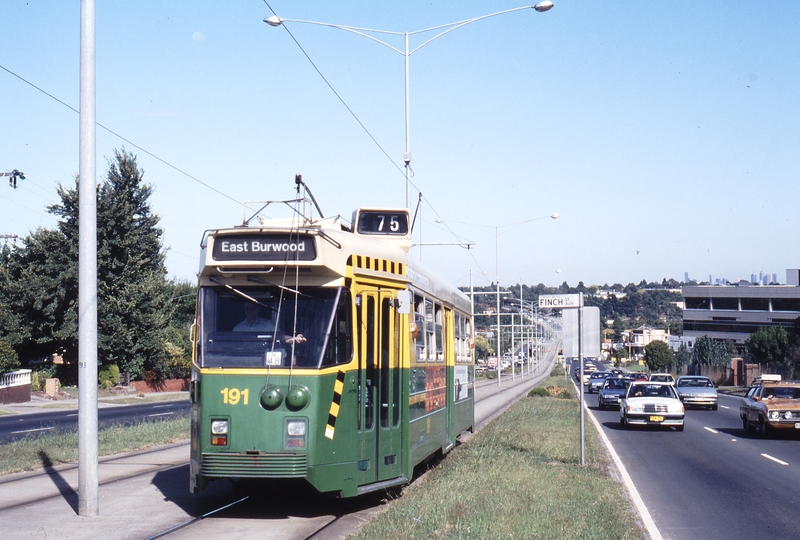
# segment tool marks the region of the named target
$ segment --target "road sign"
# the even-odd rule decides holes
[[[564,356],[577,357],[581,355],[592,358],[600,356],[600,312],[598,307],[584,307],[581,325],[583,330],[579,330],[577,310],[565,311],[563,315],[561,336],[563,341],[562,348]],[[578,339],[579,332],[581,332],[581,349],[579,352]]]
[[[566,308],[576,308],[580,307],[580,294],[567,294],[563,295],[539,295],[539,308],[553,308],[557,309]]]

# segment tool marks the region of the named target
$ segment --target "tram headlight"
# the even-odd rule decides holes
[[[211,420],[211,445],[216,446],[223,446],[227,445],[228,427],[228,420]]]
[[[306,446],[307,419],[286,419],[286,433],[285,446],[288,448],[305,448]]]

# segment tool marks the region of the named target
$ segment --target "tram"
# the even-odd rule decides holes
[[[451,449],[463,433],[474,430],[474,372],[471,311],[468,297],[409,258],[411,239],[409,212],[405,209],[359,208],[348,225],[341,217],[314,217],[315,201],[299,196],[295,200],[264,202],[264,208],[289,208],[291,218],[245,219],[241,226],[206,231],[203,237],[198,289],[197,315],[193,331],[193,363],[190,387],[191,407],[190,491],[197,494],[211,481],[225,478],[307,482],[318,492],[348,498],[410,482],[416,465]]]

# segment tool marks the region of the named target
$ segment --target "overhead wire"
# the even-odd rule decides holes
[[[242,204],[242,202],[206,183],[185,171],[172,164],[160,157],[109,128],[99,122],[95,122],[97,126],[155,159],[165,165],[196,182],[222,196],[238,204]],[[53,95],[0,64],[0,68],[21,81],[47,96],[78,114],[79,110]]]

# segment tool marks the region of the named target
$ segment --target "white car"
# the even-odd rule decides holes
[[[665,382],[638,381],[630,384],[624,396],[620,401],[620,424],[622,428],[629,428],[636,425],[647,426],[674,426],[679,432],[684,430],[685,409],[672,384]]]

